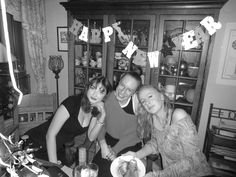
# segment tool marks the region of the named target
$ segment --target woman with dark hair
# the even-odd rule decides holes
[[[104,107],[104,101],[106,97],[112,88],[108,80],[104,76],[100,76],[92,79],[87,85],[83,94],[72,96],[70,96],[64,100],[58,108],[54,115],[52,119],[37,127],[32,129],[24,134],[29,135],[29,142],[33,142],[34,147],[40,146],[42,147],[39,151],[35,152],[35,156],[42,159],[49,160],[50,162],[57,163],[60,161],[64,164],[66,164],[64,149],[63,145],[67,142],[72,141],[75,136],[83,134],[87,131],[88,138],[90,141],[94,141],[102,127],[106,114]]]
[[[124,155],[131,155],[141,159],[151,154],[160,154],[162,158],[162,163],[163,169],[158,170],[158,169],[152,171],[145,175],[145,177],[175,177],[179,176],[184,177],[192,177],[209,176],[213,174],[208,164],[204,155],[201,151],[199,144],[199,138],[197,133],[196,128],[191,119],[190,115],[186,113],[183,109],[178,108],[172,109],[169,103],[168,98],[161,92],[152,86],[144,86],[139,89],[138,93],[138,97],[140,102],[143,107],[143,111],[139,111],[138,121],[139,125],[138,132],[142,139],[145,135],[145,131],[151,130],[151,140],[147,142],[141,150],[134,152],[129,151]]]

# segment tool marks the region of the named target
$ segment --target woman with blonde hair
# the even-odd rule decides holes
[[[147,130],[151,130],[151,139],[145,144],[141,150],[134,152],[129,151],[126,155],[131,155],[141,159],[151,154],[160,154],[162,158],[162,163],[163,169],[154,171],[147,173],[145,177],[175,177],[179,176],[183,177],[187,177],[208,176],[213,174],[208,164],[204,155],[201,151],[199,144],[199,138],[197,133],[196,128],[191,119],[190,115],[180,108],[172,109],[167,97],[160,91],[152,86],[142,86],[138,92],[138,97],[143,109],[139,110],[139,114],[138,118],[139,126],[138,131],[140,136],[144,138],[145,133],[148,134]]]

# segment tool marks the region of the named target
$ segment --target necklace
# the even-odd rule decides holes
[[[154,122],[153,122],[155,127],[159,129],[159,130],[163,130],[165,129],[170,125],[171,121],[171,110],[165,111],[163,109],[163,113],[159,115],[154,115]]]

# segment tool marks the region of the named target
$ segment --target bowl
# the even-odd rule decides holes
[[[188,69],[187,69],[189,77],[197,77],[198,75],[198,73],[199,67],[192,66],[188,66]]]

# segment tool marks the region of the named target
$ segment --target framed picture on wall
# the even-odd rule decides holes
[[[223,44],[222,46],[221,55],[219,66],[219,70],[217,79],[217,83],[227,85],[236,85],[236,62],[235,58],[236,54],[236,23],[227,23],[226,26]]]
[[[57,29],[57,37],[58,51],[68,51],[68,27],[64,26],[58,26]]]

